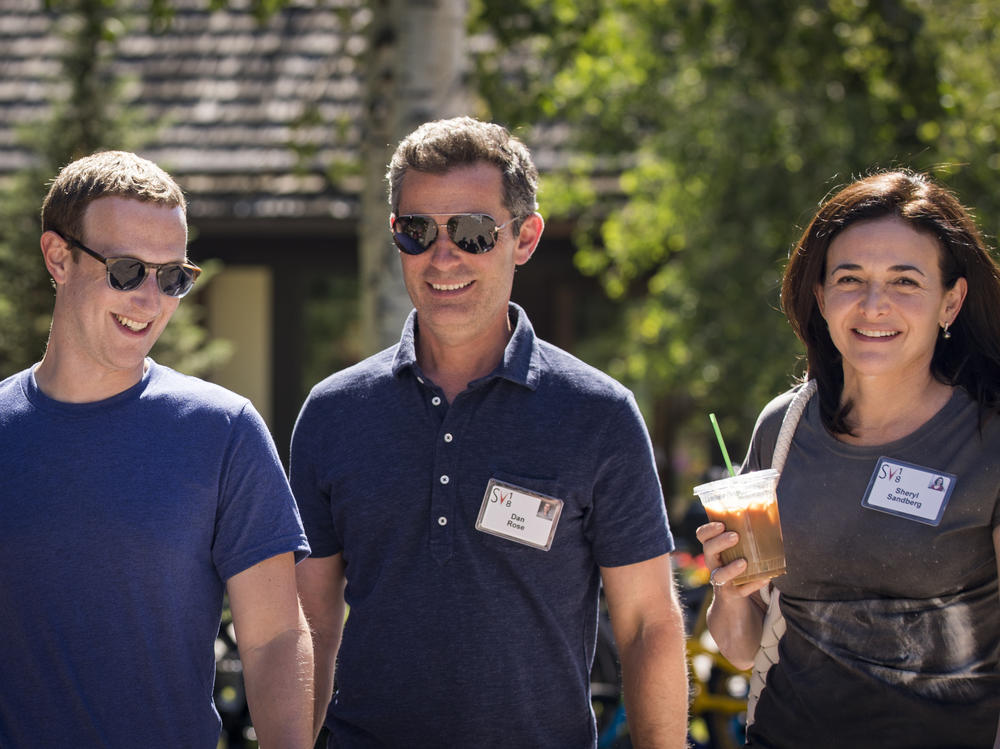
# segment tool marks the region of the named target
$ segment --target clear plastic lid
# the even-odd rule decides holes
[[[711,482],[699,485],[694,488],[694,493],[701,497],[729,493],[738,487],[743,490],[757,484],[775,482],[780,474],[776,469],[768,469],[749,472],[728,477]]]

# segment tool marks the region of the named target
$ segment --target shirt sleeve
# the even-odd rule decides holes
[[[212,553],[214,563],[222,579],[226,580],[262,561],[282,553],[293,552],[297,562],[309,555],[309,548],[295,503],[273,442],[265,424],[249,401],[233,419],[230,440],[226,450]]]
[[[321,447],[324,433],[324,421],[319,415],[322,410],[322,403],[311,394],[303,406],[293,431],[290,460],[290,483],[314,557],[327,557],[339,553],[343,548],[333,523],[329,481],[323,479],[323,468],[316,455],[325,454]]]
[[[637,563],[672,551],[674,546],[649,435],[633,396],[630,392],[619,403],[606,422],[599,444],[601,458],[595,478],[592,514],[589,525],[594,558],[598,565],[606,567]]]

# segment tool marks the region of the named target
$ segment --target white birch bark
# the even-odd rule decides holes
[[[403,323],[412,306],[403,284],[397,251],[391,241],[388,225],[389,210],[385,177],[386,166],[397,143],[424,121],[470,113],[466,82],[468,0],[371,0],[372,20],[370,28],[366,86],[364,146],[364,180],[359,227],[360,294],[363,343],[368,354],[396,343]]]

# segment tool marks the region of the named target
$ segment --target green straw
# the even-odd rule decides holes
[[[714,430],[727,468],[731,477],[736,475],[726,448],[716,417],[715,413],[710,413],[709,417]]]

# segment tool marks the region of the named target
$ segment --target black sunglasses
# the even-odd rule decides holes
[[[110,288],[125,292],[137,289],[141,286],[149,272],[155,271],[157,286],[162,293],[168,296],[180,298],[187,294],[201,273],[201,268],[191,263],[174,262],[161,264],[147,263],[131,256],[107,257],[89,248],[75,239],[60,236],[65,241],[105,264],[107,273],[107,281]]]
[[[418,255],[427,250],[438,237],[438,226],[444,226],[451,241],[463,251],[474,254],[487,253],[495,247],[499,231],[517,219],[511,219],[503,224],[498,225],[493,217],[486,214],[471,213],[453,215],[440,225],[431,215],[404,215],[391,217],[390,225],[395,245],[405,254]]]

